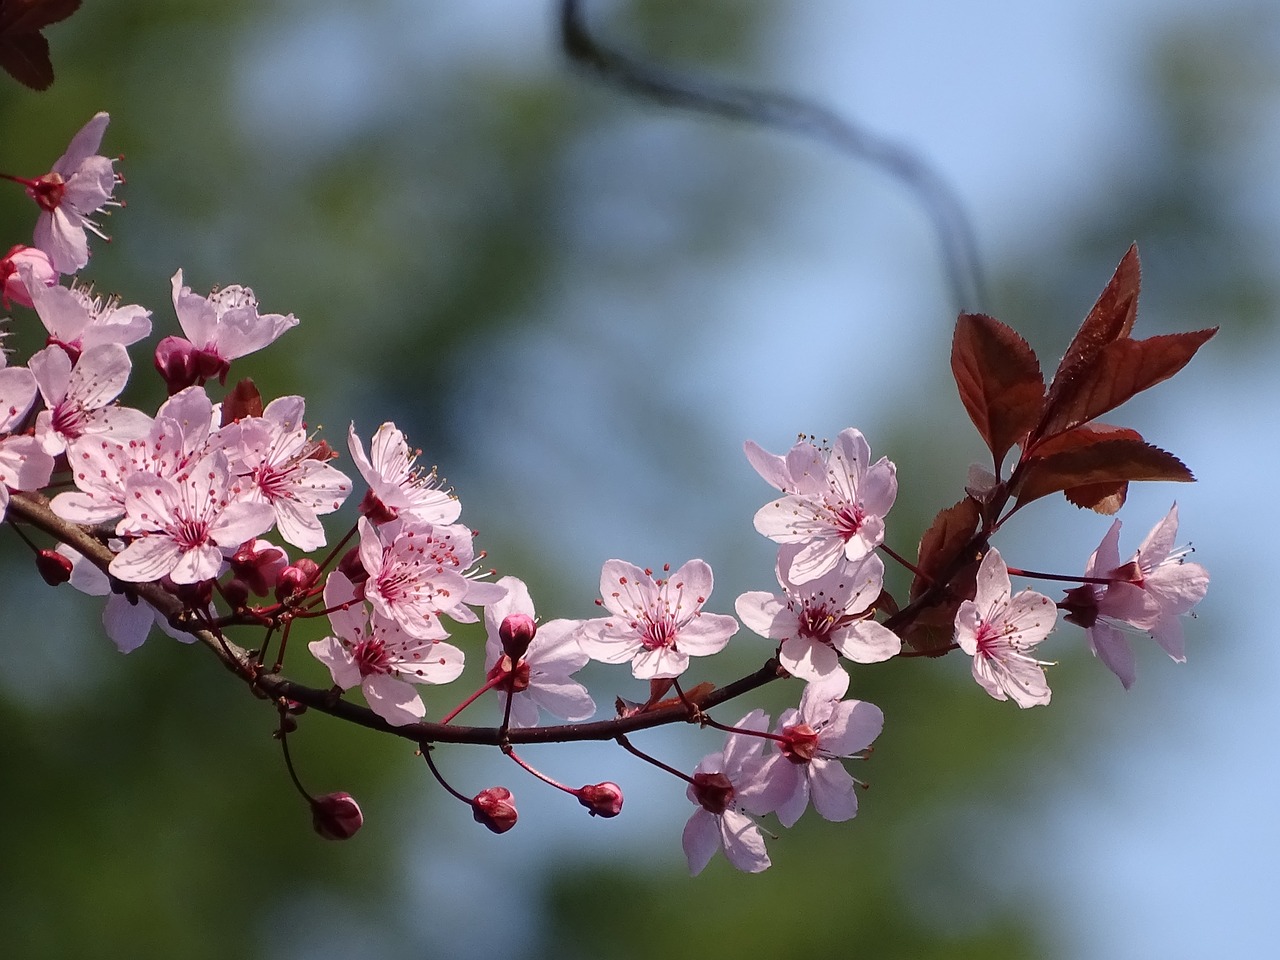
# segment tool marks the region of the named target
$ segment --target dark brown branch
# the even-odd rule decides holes
[[[273,700],[291,700],[322,713],[376,731],[391,734],[423,746],[433,743],[460,743],[490,745],[613,740],[625,734],[667,724],[692,721],[689,708],[679,703],[630,717],[583,723],[504,730],[500,727],[471,727],[423,722],[394,727],[371,710],[336,697],[333,690],[305,686],[279,674],[262,674],[251,652],[210,631],[182,626],[183,604],[158,583],[129,584],[139,599],[149,603],[214,653],[226,668],[246,682],[255,692]],[[9,505],[9,520],[22,520],[81,553],[105,572],[114,556],[104,543],[82,526],[63,520],[51,511],[48,499],[38,493],[14,492]],[[698,706],[704,710],[728,701],[787,675],[772,658],[759,670],[699,698]]]

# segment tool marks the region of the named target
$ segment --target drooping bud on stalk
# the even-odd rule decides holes
[[[483,790],[472,800],[473,815],[476,822],[480,823],[496,834],[504,833],[513,827],[517,820],[517,811],[513,801],[511,791],[504,787],[491,787]]]
[[[576,793],[580,803],[589,810],[592,816],[599,816],[603,818],[611,818],[620,814],[623,803],[623,795],[621,789],[616,783],[607,781],[596,784],[583,786]]]
[[[351,838],[363,825],[363,815],[358,803],[348,792],[336,792],[312,799],[311,803],[314,829],[323,838],[333,840],[345,840]]]
[[[277,578],[275,593],[276,599],[283,603],[289,598],[303,592],[315,582],[319,571],[318,564],[307,558],[301,558],[283,569]]]
[[[531,616],[521,613],[513,613],[505,618],[499,626],[499,637],[502,643],[504,651],[513,661],[517,661],[524,656],[536,633],[536,624]]]
[[[48,585],[55,586],[69,581],[72,573],[72,561],[67,557],[53,550],[47,549],[40,549],[36,556],[36,564],[38,572]]]

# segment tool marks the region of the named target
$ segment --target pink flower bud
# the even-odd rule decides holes
[[[363,825],[363,815],[358,803],[351,795],[345,792],[336,792],[312,799],[313,827],[319,835],[329,840],[345,840],[353,836]]]
[[[591,815],[606,818],[611,818],[618,815],[621,811],[623,802],[623,795],[621,789],[616,783],[607,781],[601,783],[584,786],[577,791],[579,802],[590,811]]]
[[[21,272],[22,267],[28,267],[30,271],[28,279],[32,282],[50,286],[55,286],[59,277],[50,258],[44,251],[22,245],[15,245],[0,262],[0,299],[5,309],[9,309],[10,301],[26,307],[33,307],[33,302]]]
[[[474,819],[495,833],[500,834],[512,828],[517,820],[517,811],[513,801],[511,791],[504,787],[490,787],[480,792],[472,801]]]
[[[531,616],[521,613],[513,613],[505,618],[500,625],[498,632],[504,651],[513,661],[517,661],[524,656],[536,632],[536,624]]]
[[[36,556],[36,564],[38,572],[48,585],[53,586],[68,582],[72,573],[72,561],[67,557],[53,550],[41,549]]]
[[[258,596],[266,596],[276,584],[280,575],[288,564],[287,556],[281,548],[264,540],[254,540],[242,544],[229,560],[234,577],[244,583],[248,589]]]
[[[275,594],[278,601],[283,602],[290,597],[308,589],[317,579],[319,568],[315,562],[307,558],[301,558],[283,569],[277,578]]]

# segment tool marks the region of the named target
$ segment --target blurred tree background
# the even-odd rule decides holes
[[[1126,421],[1185,459],[1203,481],[1191,489],[1134,492],[1121,549],[1132,550],[1174,497],[1215,583],[1198,621],[1187,624],[1192,663],[1179,668],[1143,646],[1137,687],[1126,695],[1067,625],[1052,642],[1054,706],[1023,713],[980,694],[957,657],[857,669],[851,692],[886,710],[858,820],[838,826],[807,816],[770,845],[773,870],[748,878],[718,859],[697,881],[687,879],[678,832],[690,809],[681,784],[603,746],[529,752],[564,782],[620,781],[628,797],[622,818],[599,823],[481,751],[439,750],[446,772],[465,793],[499,782],[516,790],[522,820],[510,835],[490,837],[436,787],[409,749],[320,717],[305,717],[291,745],[312,790],[350,789],[365,805],[366,828],[346,845],[318,841],[278,759],[272,716],[198,650],[157,637],[125,658],[101,635],[96,602],[39,584],[12,536],[0,570],[0,956],[173,958],[610,957],[817,957],[1204,956],[1206,943],[1259,953],[1274,885],[1275,748],[1256,741],[1275,711],[1269,619],[1251,590],[1276,524],[1269,479],[1275,457],[1277,15],[1264,3],[1046,5],[1031,11],[764,0],[600,0],[587,15],[610,40],[667,65],[809,94],[914,147],[958,186],[984,245],[992,302],[968,305],[1014,324],[1050,367],[1131,240],[1140,242],[1145,273],[1139,337],[1221,323],[1222,334],[1178,381],[1125,410]],[[87,272],[99,289],[152,308],[157,337],[175,332],[168,278],[181,266],[191,287],[251,284],[264,307],[302,318],[280,346],[237,365],[268,397],[299,392],[333,444],[394,419],[456,488],[493,566],[528,580],[542,616],[590,616],[601,562],[612,555],[655,566],[702,555],[718,573],[713,610],[772,583],[772,549],[749,524],[769,493],[740,455],[745,437],[782,451],[800,431],[829,436],[854,424],[898,464],[902,489],[888,540],[908,554],[933,511],[954,500],[979,445],[956,400],[947,365],[953,314],[926,219],[899,182],[808,143],[631,101],[572,72],[558,54],[551,2],[98,1],[48,31],[58,81],[42,95],[0,78],[0,170],[39,175],[97,109],[113,114],[103,152],[124,154],[125,198]],[[1006,554],[1035,569],[1079,570],[1108,523],[1054,504],[1010,532]],[[642,745],[685,769],[722,744],[718,734],[681,730],[647,736]],[[17,187],[0,192],[9,243],[27,238],[36,211]],[[768,646],[743,632],[715,680],[758,665]],[[588,673],[599,704],[641,692],[625,672]],[[466,682],[426,694],[434,717],[460,699]],[[8,344],[28,351],[40,336],[23,313]],[[131,400],[154,403],[161,394],[141,364]],[[294,673],[324,683],[297,636]],[[775,716],[795,694],[778,683],[761,698]],[[477,632],[460,631],[475,677],[482,657]]]

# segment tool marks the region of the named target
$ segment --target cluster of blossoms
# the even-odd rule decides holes
[[[182,334],[160,339],[152,359],[169,395],[153,414],[119,402],[133,369],[128,348],[151,334],[151,311],[98,296],[73,277],[89,261],[87,233],[101,234],[94,217],[115,203],[115,162],[97,153],[109,119],[98,113],[47,174],[21,182],[40,208],[33,245],[14,247],[0,263],[4,303],[32,310],[47,332],[46,345],[19,366],[0,350],[0,520],[36,526],[63,539],[53,550],[33,546],[42,576],[106,598],[105,632],[124,653],[138,648],[154,627],[181,640],[200,639],[280,711],[282,744],[305,706],[330,711],[416,740],[432,773],[488,827],[500,833],[516,823],[515,797],[506,787],[489,787],[468,798],[449,787],[430,756],[436,742],[492,742],[528,772],[575,797],[595,816],[620,813],[623,792],[611,780],[570,789],[532,768],[514,752],[525,731],[562,741],[606,736],[682,779],[695,809],[682,838],[691,873],[698,873],[720,849],[734,866],[754,873],[770,865],[757,817],[771,814],[790,828],[810,805],[828,821],[855,817],[858,785],[843,762],[864,757],[884,725],[880,708],[847,695],[858,666],[958,649],[972,658],[972,676],[991,697],[1027,707],[1049,703],[1046,662],[1035,657],[1061,611],[1087,633],[1089,649],[1129,687],[1135,675],[1128,634],[1148,632],[1174,660],[1184,660],[1181,618],[1206,594],[1208,574],[1176,548],[1176,505],[1124,564],[1116,520],[1080,575],[1061,601],[1011,584],[1009,567],[989,539],[1024,504],[1054,491],[1105,514],[1118,510],[1130,479],[1191,479],[1181,464],[1129,431],[1092,422],[1099,414],[1176,371],[1207,336],[1175,348],[1127,338],[1136,294],[1136,253],[1125,260],[1047,390],[1026,344],[992,318],[962,315],[952,360],[963,401],[991,450],[995,472],[975,468],[965,500],[938,514],[912,564],[886,545],[886,518],[897,496],[897,469],[851,427],[824,445],[803,438],[782,456],[747,442],[746,459],[781,496],[757,511],[755,529],[777,543],[777,592],[746,591],[733,604],[743,625],[775,645],[760,673],[720,688],[680,686],[693,658],[717,655],[739,631],[738,618],[705,609],[713,589],[712,566],[698,558],[660,573],[614,558],[601,567],[599,616],[541,622],[523,581],[485,569],[457,497],[418,458],[396,425],[384,422],[365,443],[352,424],[346,446],[365,488],[354,525],[332,548],[321,520],[349,500],[354,481],[332,463],[339,455],[306,428],[304,398],[286,395],[266,403],[246,380],[215,401],[209,386],[225,386],[233,361],[274,342],[299,322],[292,315],[264,314],[247,286],[195,294],[178,270],[171,279],[172,308]],[[634,729],[690,720],[727,732],[726,744],[686,775],[640,753],[626,737]],[[462,678],[467,652],[450,640],[452,624],[482,623],[486,634],[483,681],[434,724],[420,689]],[[615,717],[596,722],[597,702],[573,675],[590,661],[630,665],[632,676],[649,684],[645,702],[618,701]],[[281,677],[291,625],[319,617],[330,630],[308,650],[331,673],[332,688],[312,691]],[[758,708],[727,727],[705,711],[764,682],[797,678],[798,701],[775,724]],[[364,817],[350,794],[307,795],[320,834],[345,839]],[[489,693],[502,722],[485,734],[451,725],[459,712]],[[909,600],[901,605],[885,588],[885,556],[914,574]],[[263,629],[267,638],[251,652],[230,643],[229,628]],[[1022,451],[1010,475],[1001,478],[1002,460],[1015,444]],[[1141,375],[1121,377],[1115,368],[1133,354]],[[367,711],[342,699],[358,687]],[[274,665],[265,651],[279,637]],[[543,728],[544,715],[568,724]]]

